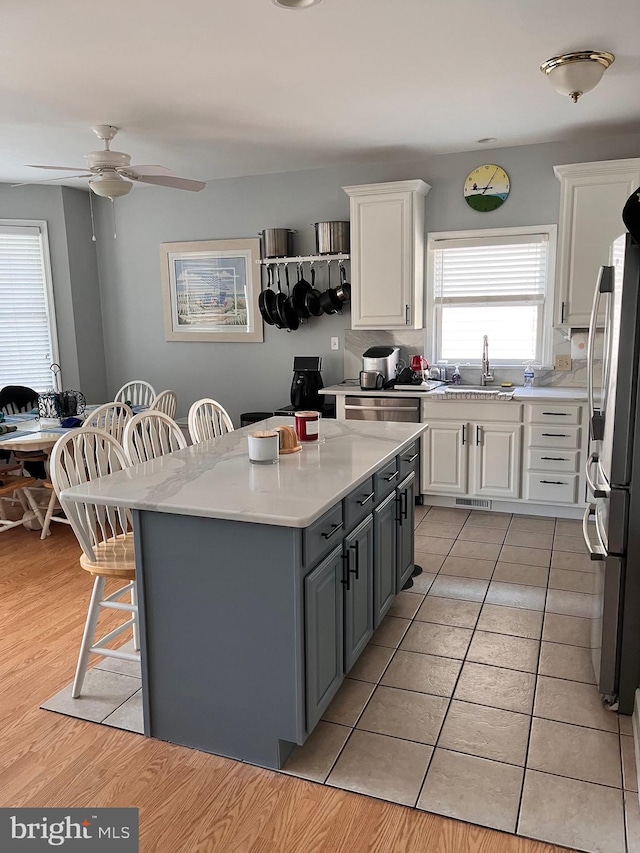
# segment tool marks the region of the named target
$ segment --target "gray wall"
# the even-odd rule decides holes
[[[106,383],[95,248],[88,230],[89,218],[88,193],[68,188],[38,186],[12,187],[0,183],[0,219],[47,220],[60,359],[64,388],[81,389],[90,400],[104,400],[106,391]]]
[[[638,156],[640,149],[640,135],[591,138],[578,144],[559,143],[435,156],[409,162],[364,165],[214,181],[199,195],[159,188],[135,188],[128,196],[115,202],[118,239],[114,241],[111,202],[99,200],[96,206],[99,268],[109,394],[130,378],[148,379],[157,389],[172,388],[178,393],[178,415],[184,415],[195,398],[211,395],[227,407],[236,422],[241,411],[271,409],[287,402],[294,354],[319,354],[324,360],[323,377],[327,385],[342,378],[344,331],[349,326],[349,316],[320,317],[292,334],[266,326],[264,344],[181,343],[164,341],[158,245],[164,242],[255,236],[263,227],[289,227],[298,229],[297,253],[313,252],[313,221],[349,218],[348,197],[340,190],[343,185],[403,179],[422,178],[433,186],[426,200],[426,227],[428,231],[557,223],[560,186],[551,169],[557,164]],[[482,162],[497,162],[507,170],[511,180],[511,194],[505,206],[483,215],[472,210],[463,199],[462,189],[465,176]],[[341,351],[330,352],[330,336],[340,337]]]

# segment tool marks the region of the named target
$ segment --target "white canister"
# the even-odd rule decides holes
[[[248,451],[250,461],[255,464],[272,464],[278,462],[279,442],[279,437],[277,432],[273,430],[254,432],[248,436]]]

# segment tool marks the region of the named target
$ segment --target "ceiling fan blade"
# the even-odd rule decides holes
[[[88,174],[83,174],[62,176],[58,176],[54,178],[19,183],[10,185],[13,187],[18,187],[30,185],[36,185],[51,182],[57,181],[61,181],[73,178],[88,178],[93,177],[92,173],[86,173]]]
[[[171,187],[196,192],[202,190],[206,186],[205,182],[187,179],[174,176],[160,175],[139,176],[131,174],[133,180],[160,186]]]
[[[158,165],[134,165],[127,167],[124,171],[130,171],[140,176],[148,175],[157,176],[163,175],[170,176],[174,176],[175,174],[171,169]]]
[[[87,166],[64,167],[60,166],[42,165],[24,164],[29,168],[35,168],[52,170],[73,171],[75,172],[80,171],[85,171]]]

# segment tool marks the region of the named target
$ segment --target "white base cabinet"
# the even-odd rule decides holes
[[[424,199],[431,186],[420,180],[342,187],[350,197],[351,269],[351,323],[353,329],[423,329],[424,255]]]
[[[516,499],[520,497],[520,477],[522,430],[521,425],[485,423],[471,425],[473,440],[473,472],[474,494],[481,497]]]
[[[610,263],[609,252],[612,241],[626,231],[621,219],[622,208],[628,197],[640,184],[640,158],[584,163],[556,166],[554,171],[561,184],[559,231],[559,251],[556,311],[556,325],[568,327],[588,327],[594,291],[599,267]],[[599,319],[599,325],[604,326],[604,313]]]

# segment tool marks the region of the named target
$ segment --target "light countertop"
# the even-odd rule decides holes
[[[418,397],[432,401],[437,400],[444,400],[451,401],[452,397],[444,394],[444,389],[440,388],[432,391],[421,390],[418,385],[415,390],[361,390],[359,385],[343,385],[339,384],[326,387],[319,392],[328,395],[351,395],[365,397]],[[529,389],[515,386],[512,400],[520,402],[556,401],[587,401],[587,388],[565,387],[536,387]],[[512,389],[491,385],[486,390],[510,392]],[[464,402],[485,402],[477,399],[465,399]],[[465,385],[451,386],[464,391]]]
[[[305,528],[422,434],[427,424],[325,420],[320,422],[320,441],[303,443],[302,451],[280,457],[279,464],[255,465],[248,460],[247,435],[255,430],[255,425],[240,429],[212,441],[192,446],[157,459],[64,491],[61,496],[63,500],[84,500],[103,505],[115,505],[135,509],[242,521],[298,528]],[[294,423],[292,418],[275,417],[261,423],[260,429]]]

